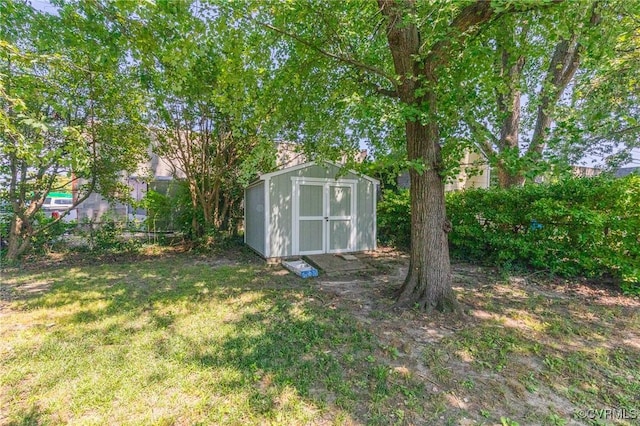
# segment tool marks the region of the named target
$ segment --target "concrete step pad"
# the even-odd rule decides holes
[[[326,274],[331,276],[340,275],[345,275],[360,272],[367,272],[375,270],[366,263],[362,261],[356,256],[343,254],[321,254],[319,255],[312,255],[304,256],[304,259],[321,270]]]

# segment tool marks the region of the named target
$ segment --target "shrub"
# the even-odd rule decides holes
[[[471,190],[448,194],[447,199],[448,214],[453,226],[450,238],[451,253],[457,257],[486,261],[503,267],[520,266],[546,270],[561,276],[581,276],[597,278],[608,275],[620,279],[623,290],[630,293],[640,293],[640,201],[640,176],[630,176],[624,179],[598,178],[575,178],[548,185],[533,185],[510,189]]]
[[[377,206],[377,231],[378,239],[382,244],[394,246],[403,249],[408,249],[410,246],[410,229],[411,225],[410,210],[410,198],[408,188],[397,192],[389,191],[383,191],[382,197]]]
[[[78,228],[78,234],[86,238],[88,243],[88,249],[95,252],[135,252],[141,247],[142,242],[133,236],[128,234],[127,225],[123,218],[119,216],[114,211],[110,210],[101,215],[98,223],[85,218]]]
[[[610,276],[619,280],[624,292],[640,294],[640,176],[632,175],[620,180],[605,177],[568,179],[553,184],[533,185],[510,189],[469,190],[447,194],[447,212],[454,228],[449,235],[451,253],[455,257],[497,265],[504,268],[527,267],[543,270],[562,276],[582,276],[594,278]],[[410,206],[408,190],[397,193],[384,193],[378,208],[378,229],[380,242],[403,248],[410,247]]]
[[[56,223],[50,224],[54,222],[54,218],[48,217],[41,211],[35,215],[35,227],[43,231],[31,237],[31,251],[38,253],[46,252],[50,250],[54,244],[59,243],[63,235],[71,231],[75,228],[77,223],[76,221],[68,222],[61,220]]]

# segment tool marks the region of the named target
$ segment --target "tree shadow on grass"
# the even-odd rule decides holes
[[[50,282],[49,289],[45,294],[21,294],[16,309],[56,308],[76,304],[81,306],[102,302],[99,308],[94,307],[76,315],[75,322],[90,322],[107,315],[148,309],[155,304],[170,304],[181,300],[188,301],[205,300],[215,295],[231,298],[248,289],[255,289],[247,278],[254,275],[255,271],[252,267],[235,267],[231,266],[211,267],[200,265],[192,265],[188,262],[182,261],[162,265],[156,269],[152,263],[141,264],[135,263],[96,266],[51,272],[44,278]],[[13,286],[19,293],[22,284]]]
[[[343,313],[293,301],[276,293],[265,296],[261,303],[268,302],[268,309],[244,315],[232,322],[232,331],[223,339],[209,339],[203,345],[193,342],[190,346],[200,348],[181,360],[197,368],[237,371],[239,375],[220,386],[234,392],[246,392],[249,403],[247,418],[291,421],[298,420],[311,421],[319,415],[373,424],[389,424],[394,422],[399,400],[407,395],[423,395],[423,384],[392,376],[387,361],[381,358],[372,335],[357,325],[353,319]]]
[[[440,368],[443,383],[436,383],[443,392],[426,392],[425,381],[394,374],[392,352],[383,351],[378,340],[349,314],[347,301],[344,310],[323,304],[313,282],[270,273],[268,267],[228,266],[175,259],[167,263],[135,263],[81,268],[55,280],[47,294],[31,295],[16,304],[17,309],[55,310],[57,324],[50,331],[43,327],[44,344],[33,349],[37,360],[56,355],[63,348],[85,365],[99,360],[86,371],[60,367],[49,373],[40,388],[48,389],[63,381],[122,374],[121,367],[135,379],[119,378],[127,385],[180,395],[179,402],[196,400],[196,419],[183,409],[167,415],[166,422],[241,423],[288,423],[337,422],[442,424],[441,415],[448,419],[474,416],[443,397],[468,392],[472,406],[521,419],[525,409],[537,413],[533,423],[549,413],[547,407],[529,406],[521,399],[560,395],[579,408],[606,406],[637,407],[639,390],[631,383],[617,383],[636,376],[638,349],[607,338],[615,322],[603,323],[605,311],[596,307],[580,308],[572,298],[552,299],[528,288],[511,291],[507,288],[466,289],[463,298],[474,309],[465,327],[433,345],[432,357],[423,360],[426,372],[440,382],[437,372]],[[106,393],[107,404],[125,390],[117,381]],[[560,385],[544,394],[526,389],[548,386]],[[557,412],[564,416],[571,413],[561,404]],[[465,361],[457,354],[470,355],[472,361]],[[476,387],[471,393],[461,383]],[[133,365],[136,356],[144,361]],[[76,399],[72,389],[68,398]]]
[[[33,404],[26,410],[19,415],[20,421],[9,421],[6,426],[36,426],[41,425],[46,423],[43,420],[43,414],[37,404]]]
[[[522,283],[495,283],[494,285],[468,286],[461,292],[461,299],[470,308],[468,325],[442,341],[440,347],[455,355],[453,359],[470,364],[463,369],[476,377],[478,393],[496,396],[487,399],[486,406],[505,411],[503,400],[518,400],[504,413],[521,419],[524,413],[518,411],[533,401],[528,411],[543,416],[536,398],[552,398],[546,408],[556,407],[560,415],[569,419],[576,410],[605,406],[613,406],[630,409],[639,405],[640,388],[632,382],[637,379],[637,361],[640,357],[636,327],[633,318],[637,318],[637,307],[608,306],[600,301]],[[499,379],[506,383],[513,394],[509,397],[495,393],[499,388]],[[490,382],[491,386],[480,386],[488,375],[495,375],[497,379]],[[546,393],[538,394],[538,388],[547,388]],[[564,398],[567,404],[557,404],[560,398]]]
[[[46,335],[43,347],[55,348],[60,343],[81,355],[108,351],[114,359],[126,362],[131,346],[142,340],[148,341],[148,350],[160,365],[141,379],[140,387],[163,381],[164,372],[176,365],[192,373],[212,395],[201,402],[212,411],[207,420],[215,423],[222,421],[215,413],[230,395],[244,395],[247,401],[239,420],[257,423],[269,421],[317,422],[321,416],[374,423],[387,424],[393,421],[399,398],[422,398],[422,384],[392,374],[372,335],[347,313],[322,305],[314,296],[313,284],[294,277],[269,274],[267,269],[248,266],[215,266],[173,263],[168,265],[128,264],[81,268],[55,279],[47,294],[25,298],[15,307],[19,310],[50,309],[57,312],[57,326]],[[45,388],[65,379],[68,369],[64,368],[47,376]],[[229,318],[217,316],[216,307],[226,311]],[[95,370],[92,375],[108,375],[114,372]],[[87,371],[72,372],[81,378]]]

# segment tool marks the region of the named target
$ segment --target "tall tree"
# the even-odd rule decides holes
[[[571,3],[570,7],[559,7],[545,20],[537,13],[509,16],[502,20],[503,24],[488,31],[474,41],[473,54],[464,56],[453,72],[468,74],[470,68],[475,71],[468,84],[477,97],[463,96],[458,99],[470,138],[496,169],[500,187],[519,186],[556,165],[576,162],[586,154],[611,150],[613,142],[638,135],[639,128],[624,123],[623,117],[635,116],[635,90],[621,97],[619,88],[626,87],[611,70],[611,64],[621,57],[616,51],[621,39],[627,38],[637,30],[632,22],[633,11],[624,10],[622,2],[612,0]],[[594,77],[600,87],[598,98],[594,95]],[[617,91],[617,102],[602,96],[605,92],[610,96]],[[493,102],[478,102],[476,97],[493,100]],[[631,8],[639,6],[633,2]]]
[[[104,4],[99,2],[93,7],[126,37],[132,60],[148,93],[149,111],[149,132],[154,136],[153,150],[171,163],[177,178],[184,179],[190,193],[192,215],[190,233],[197,238],[214,231],[227,230],[233,214],[239,209],[244,187],[256,174],[258,169],[270,169],[274,162],[274,146],[262,133],[269,105],[263,96],[263,88],[269,77],[262,65],[247,53],[245,34],[222,19],[216,7],[209,7],[198,2],[176,2]]]
[[[251,20],[283,36],[280,47],[290,48],[283,58],[322,56],[324,61],[333,61],[337,70],[342,72],[342,81],[357,82],[359,86],[353,95],[344,97],[351,108],[342,111],[358,111],[352,117],[351,127],[357,127],[360,116],[371,116],[374,111],[379,113],[377,122],[402,127],[411,183],[411,213],[412,241],[409,272],[398,295],[397,305],[424,309],[455,310],[458,305],[452,289],[447,235],[451,226],[446,216],[444,190],[448,163],[443,156],[443,144],[450,153],[460,153],[463,145],[454,139],[455,129],[459,121],[459,113],[450,93],[463,90],[464,79],[452,81],[449,70],[470,45],[469,40],[486,31],[513,12],[526,13],[528,9],[554,7],[544,3],[521,5],[511,2],[472,1],[449,3],[403,0],[379,0],[376,4],[372,2],[350,2],[337,8],[335,4],[289,4],[282,8],[261,7],[260,3],[248,12]],[[335,83],[315,90],[324,94],[336,87]],[[334,113],[341,106],[324,104]],[[346,87],[354,87],[347,83],[337,89],[343,94]],[[368,120],[366,125],[373,125],[375,120]],[[393,135],[393,130],[382,134]]]
[[[0,89],[1,117],[0,150],[2,154],[0,172],[8,184],[2,196],[10,202],[13,212],[8,239],[8,258],[16,258],[29,248],[32,238],[63,217],[42,226],[35,219],[48,193],[56,188],[59,174],[73,174],[74,180],[82,179],[84,184],[78,185],[73,208],[97,188],[106,194],[117,191],[119,172],[136,167],[144,146],[136,120],[140,110],[130,80],[122,70],[123,57],[118,50],[116,42],[104,31],[96,31],[94,18],[74,11],[62,10],[60,15],[49,15],[38,11],[21,1],[8,1],[1,6],[3,19],[0,29],[0,56],[1,82]],[[120,102],[123,95],[130,95],[127,103]]]
[[[432,42],[428,49],[424,49],[422,33],[415,18],[418,11],[415,4],[396,2],[389,0],[378,0],[382,14],[387,17],[387,38],[394,65],[395,72],[399,79],[396,86],[397,95],[402,103],[413,107],[426,114],[426,119],[408,118],[405,123],[408,160],[421,162],[424,170],[410,169],[412,242],[409,272],[398,297],[398,303],[405,305],[417,305],[421,308],[447,310],[454,308],[457,303],[451,287],[450,265],[447,234],[450,230],[450,224],[446,216],[444,195],[443,164],[440,142],[438,83],[439,74],[451,59],[452,49],[458,48],[465,38],[488,22],[494,13],[489,2],[476,2],[456,10],[442,39]]]
[[[606,166],[613,169],[629,161],[631,152],[640,147],[640,82],[637,77],[637,70],[640,65],[640,30],[638,26],[638,16],[640,16],[640,4],[636,2],[618,1],[598,2],[601,21],[595,35],[587,40],[584,54],[573,85],[570,98],[565,102],[560,104],[549,143],[550,149],[572,162],[584,161],[585,156],[596,158],[606,158]]]

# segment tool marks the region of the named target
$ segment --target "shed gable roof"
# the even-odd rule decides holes
[[[313,161],[282,169],[272,172],[259,175],[257,181],[263,180],[262,181],[270,179],[271,177],[294,171],[314,166],[322,166],[317,162]],[[348,172],[360,177],[373,183],[374,184],[379,185],[379,181],[373,178],[363,174],[357,172],[352,170],[348,170]],[[328,161],[324,161],[320,163],[324,163],[329,164],[338,168],[342,167],[341,165]],[[254,181],[250,186],[256,182]]]

